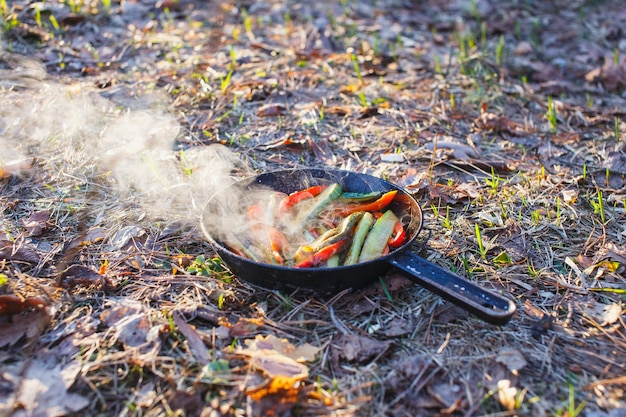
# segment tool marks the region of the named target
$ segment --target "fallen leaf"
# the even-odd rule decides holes
[[[337,158],[330,147],[328,143],[325,139],[320,138],[316,140],[309,140],[309,144],[311,147],[316,157],[322,164],[330,166],[335,165]]]
[[[203,402],[199,394],[194,392],[190,392],[181,390],[174,390],[168,397],[168,404],[172,410],[183,410],[185,415],[199,415],[201,410],[203,406]]]
[[[578,195],[578,190],[571,189],[569,190],[563,190],[562,193],[562,197],[564,202],[568,204],[571,204],[576,202]]]
[[[351,362],[354,361],[361,363],[371,360],[385,353],[391,345],[391,341],[379,341],[370,337],[354,334],[347,334],[339,337],[339,338],[335,343],[337,347],[339,357]]]
[[[271,103],[262,106],[259,108],[257,113],[259,117],[275,117],[285,115],[287,114],[287,108],[281,104]]]
[[[622,315],[622,305],[615,303],[607,304],[599,303],[595,303],[592,307],[586,309],[586,313],[590,316],[601,326],[606,326],[614,323],[618,321]]]
[[[606,244],[595,254],[593,258],[590,258],[581,254],[575,260],[585,269],[578,275],[591,276],[595,279],[599,279],[601,277],[607,272],[618,273],[622,273],[626,267],[626,251],[621,247],[611,242]]]
[[[626,175],[626,151],[622,150],[620,151],[613,151],[609,152],[604,162],[605,170],[602,171],[605,173],[607,168],[611,174],[617,174]]]
[[[18,314],[12,315],[7,322],[0,322],[0,348],[14,345],[23,338],[26,338],[26,343],[30,345],[48,326],[51,319],[48,313],[45,309],[38,309]]]
[[[246,390],[246,395],[254,401],[253,408],[253,415],[274,416],[291,415],[290,410],[296,406],[306,394],[302,388],[301,380],[293,378],[280,376],[272,379],[260,386],[250,388]]]
[[[303,379],[308,376],[308,368],[299,362],[312,361],[320,350],[309,344],[304,344],[297,347],[288,342],[286,339],[280,339],[272,335],[265,336],[259,335],[254,339],[245,341],[246,347],[237,349],[237,353],[251,358],[250,364],[253,368],[261,371],[271,377],[285,376],[290,378]]]
[[[25,262],[31,264],[38,264],[40,260],[40,257],[36,251],[31,247],[22,245],[16,248],[13,242],[6,240],[0,240],[0,259],[5,259],[10,261],[14,261]]]
[[[239,318],[238,321],[229,328],[229,336],[234,337],[248,337],[260,327],[263,325],[263,318]]]
[[[138,313],[133,315],[127,316],[115,323],[114,327],[116,331],[116,337],[124,346],[126,348],[138,347],[144,345],[147,341],[148,334],[151,328],[149,320],[146,313]]]
[[[462,395],[461,387],[455,384],[451,383],[439,383],[428,386],[427,390],[431,395],[439,401],[442,405],[446,407],[448,412],[453,412],[455,405],[459,403],[461,399]]]
[[[106,236],[106,232],[104,228],[99,227],[97,228],[93,228],[82,234],[78,237],[69,242],[64,248],[64,252],[79,246],[86,246],[92,244],[97,243],[103,240]]]
[[[150,381],[152,382],[148,382],[139,389],[135,390],[135,398],[136,396],[135,404],[139,407],[148,407],[153,404],[156,398],[157,398],[157,394],[155,390],[155,381]]]
[[[435,184],[427,186],[430,198],[434,200],[441,200],[447,204],[454,204],[462,200],[467,199],[472,199],[473,192],[471,188],[458,188],[454,186],[450,186],[445,184]]]
[[[313,361],[319,352],[320,349],[312,345],[305,343],[299,346],[295,346],[286,339],[281,339],[271,335],[264,337],[262,335],[258,335],[254,340],[246,340],[246,344],[250,350],[272,350],[292,359],[300,362],[309,361]]]
[[[324,108],[324,113],[328,115],[336,115],[341,117],[344,116],[348,115],[352,112],[350,108],[345,106],[330,106]]]
[[[147,311],[143,305],[137,302],[122,299],[120,300],[112,300],[112,304],[99,316],[104,322],[115,330],[115,338],[122,343],[125,349],[138,348],[144,348],[146,350],[159,344],[158,337],[158,326],[151,326]]]
[[[116,249],[122,249],[130,242],[134,239],[144,235],[145,234],[145,230],[137,226],[125,226],[118,231],[108,242]]]
[[[91,268],[80,265],[72,265],[59,274],[58,284],[65,288],[84,287],[96,286],[100,287],[105,285],[109,282],[106,277],[91,269]]]
[[[269,377],[276,377],[281,376],[296,379],[304,379],[308,377],[308,367],[276,352],[255,353],[251,358],[250,365],[253,369],[261,371]]]
[[[520,41],[516,46],[513,52],[517,55],[525,55],[531,53],[534,49],[531,43],[527,41]]]
[[[309,142],[303,138],[295,138],[291,136],[286,136],[278,139],[266,142],[259,146],[258,145],[258,149],[265,151],[280,148],[292,148],[297,151],[304,147]]]
[[[360,89],[360,86],[359,86],[355,84],[349,84],[347,85],[341,86],[339,90],[340,93],[348,94],[352,94],[356,92]]]
[[[414,287],[414,282],[402,275],[398,273],[391,273],[386,275],[385,280],[385,285],[388,291],[392,293],[405,289]]]
[[[585,76],[586,80],[591,83],[602,83],[607,90],[612,91],[620,91],[626,89],[626,60],[622,60],[619,65],[615,65],[612,58],[606,58],[603,66],[588,72]]]
[[[530,330],[531,336],[536,339],[538,339],[545,333],[553,328],[553,319],[551,316],[545,315],[534,322]]]
[[[474,123],[478,129],[493,131],[497,133],[506,133],[515,136],[525,135],[532,132],[519,123],[511,121],[508,117],[487,112],[483,112],[478,118],[474,120]]]
[[[570,132],[560,131],[555,133],[552,137],[552,143],[563,145],[571,145],[580,142],[580,135],[575,132]]]
[[[15,405],[20,405],[16,412],[11,415],[15,417],[37,416],[44,417],[55,417],[77,412],[88,406],[91,402],[87,397],[67,391],[73,385],[80,370],[80,364],[75,362],[64,365],[57,364],[52,367],[40,360],[34,359],[28,365],[16,391]]]
[[[363,109],[359,112],[359,114],[358,118],[361,119],[365,119],[379,114],[379,109],[383,106],[371,106]]]
[[[414,328],[414,324],[412,320],[408,320],[400,318],[396,318],[386,325],[382,326],[380,330],[377,332],[387,337],[397,337],[405,335],[411,332]]]
[[[22,219],[22,223],[28,232],[30,236],[39,236],[45,231],[50,228],[54,224],[50,220],[50,214],[49,210],[40,211],[34,212],[26,219]]]
[[[182,315],[178,310],[171,313],[173,319],[180,332],[184,335],[187,340],[190,350],[199,363],[204,365],[210,361],[210,353],[204,342],[196,330],[186,322]]]
[[[506,347],[501,349],[496,357],[496,362],[504,364],[509,370],[515,374],[521,369],[527,365],[527,361],[519,350],[511,347]]]
[[[39,297],[22,298],[12,294],[4,294],[0,296],[0,315],[4,315],[17,314],[22,312],[28,308],[33,308],[42,309],[47,306],[47,302]]]
[[[465,320],[468,316],[468,312],[452,303],[446,302],[445,303],[437,306],[433,312],[433,316],[437,318],[437,322],[445,324],[458,320]]]

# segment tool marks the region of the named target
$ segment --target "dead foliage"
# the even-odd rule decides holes
[[[379,416],[567,415],[616,416],[624,409],[626,338],[625,310],[626,108],[625,9],[619,0],[596,2],[399,1],[391,0],[301,2],[291,1],[17,1],[0,2],[0,349],[0,416],[26,415]],[[424,228],[412,250],[429,260],[516,301],[518,313],[506,326],[488,325],[392,271],[363,290],[322,297],[254,288],[232,274],[205,241],[197,223],[207,198],[234,180],[263,171],[327,167],[373,174],[399,184],[418,198],[424,211]]]

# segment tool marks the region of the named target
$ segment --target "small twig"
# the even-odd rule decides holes
[[[349,329],[337,318],[332,307],[329,307],[330,316],[333,323],[343,335],[349,335],[350,333]]]
[[[583,390],[591,390],[595,388],[600,385],[626,384],[626,376],[621,376],[619,377],[611,378],[599,380],[589,384],[583,387]]]

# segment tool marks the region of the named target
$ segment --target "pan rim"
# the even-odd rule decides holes
[[[205,238],[211,246],[225,252],[230,256],[240,261],[250,263],[260,267],[267,267],[279,271],[291,272],[298,271],[315,271],[317,272],[350,270],[387,261],[404,252],[410,249],[419,235],[423,227],[423,211],[417,199],[404,188],[385,179],[370,174],[340,169],[310,168],[303,168],[301,169],[294,168],[288,169],[272,170],[238,180],[224,187],[213,195],[205,204],[200,216],[200,227]],[[231,187],[248,183],[246,186],[250,186],[259,178],[266,175],[284,175],[288,173],[301,172],[313,172],[315,171],[331,174],[350,176],[369,177],[399,191],[413,202],[413,206],[417,209],[417,213],[412,214],[412,222],[415,215],[419,216],[418,223],[412,236],[402,245],[387,254],[371,260],[350,265],[342,265],[333,267],[319,266],[311,268],[299,268],[291,266],[278,265],[255,261],[249,258],[236,254],[218,241],[206,229],[205,214],[213,199],[221,192],[223,192]]]

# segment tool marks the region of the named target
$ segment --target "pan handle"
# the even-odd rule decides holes
[[[403,273],[406,277],[477,316],[481,319],[492,324],[500,325],[507,323],[516,311],[516,306],[512,301],[495,294],[416,255],[410,252],[405,252],[394,257],[388,262]]]

